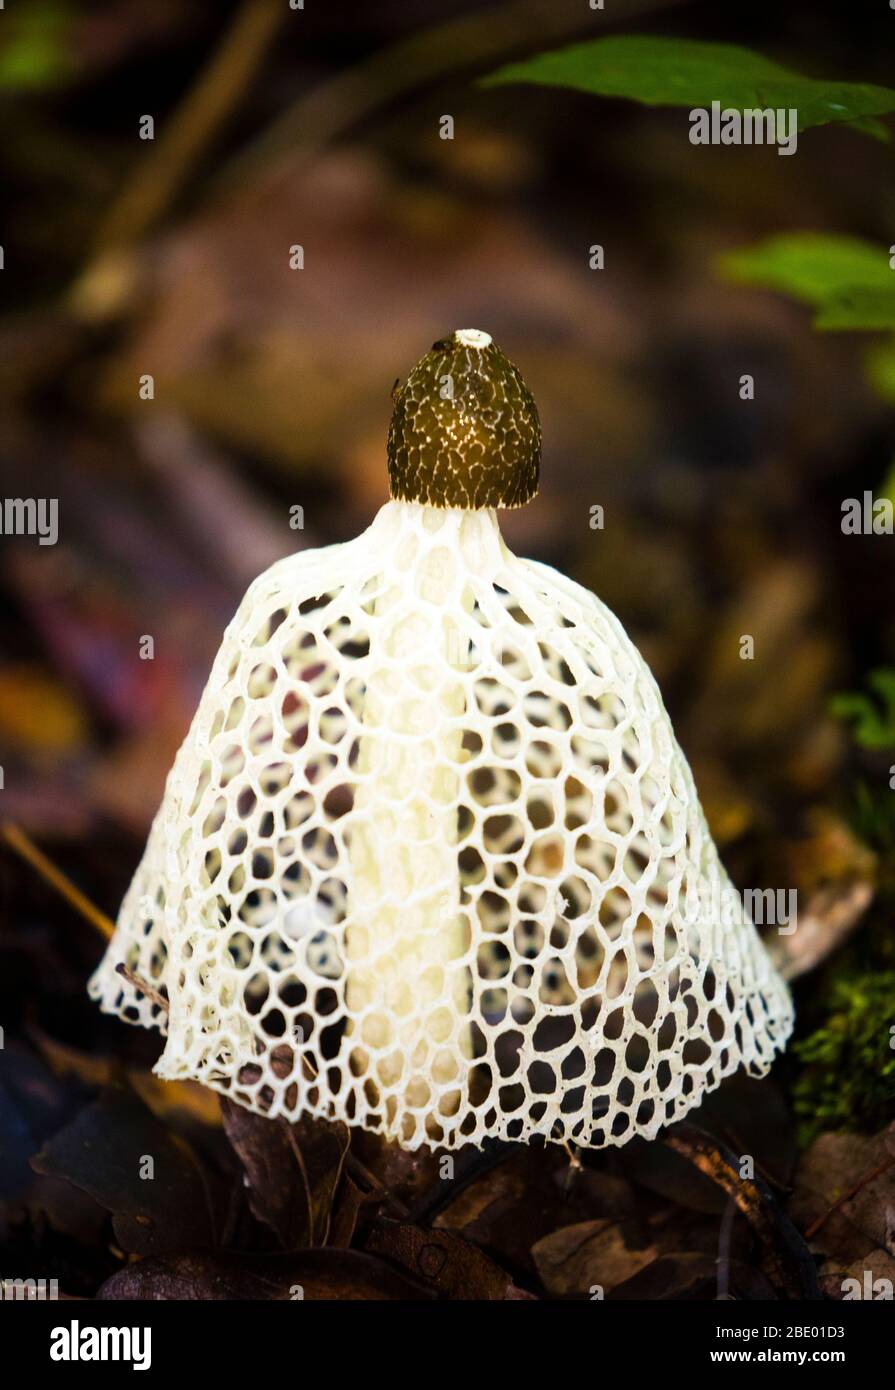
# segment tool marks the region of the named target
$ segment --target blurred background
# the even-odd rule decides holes
[[[376,5],[180,0],[9,0],[0,18],[0,167],[5,195],[0,343],[0,496],[59,498],[59,543],[0,536],[0,811],[114,917],[229,616],[253,576],[282,554],[356,536],[386,499],[385,441],[393,384],[437,338],[466,325],[486,330],[519,366],[540,407],[544,440],[541,496],[501,521],[510,547],[555,565],[595,591],[620,617],[655,672],[726,864],[738,886],[796,888],[807,929],[775,946],[796,986],[799,1044],[779,1068],[792,1164],[824,1128],[872,1135],[895,1115],[887,1024],[895,998],[893,747],[895,743],[895,538],[841,532],[843,499],[895,495],[895,402],[882,333],[818,333],[806,298],[731,277],[718,259],[790,233],[856,238],[888,249],[895,223],[891,142],[842,122],[803,131],[794,158],[763,148],[691,146],[686,111],[544,85],[478,85],[501,64],[606,33],[646,34],[740,44],[809,76],[885,84],[895,17],[885,5],[861,7],[859,23],[833,3],[613,3],[600,13],[579,0],[384,0]],[[6,1036],[3,1141],[18,1133],[25,1158],[75,1103],[59,1075],[90,1085],[120,1062],[145,1071],[158,1040],[98,1017],[83,990],[104,943],[9,847],[0,846],[0,1017]],[[741,375],[754,376],[754,400],[740,399]],[[741,635],[754,637],[754,660],[740,660]],[[154,660],[139,659],[143,636],[154,637]],[[590,269],[592,245],[604,247],[604,269]],[[139,138],[144,115],[154,117],[154,140]],[[292,507],[303,507],[304,530],[290,529]]]

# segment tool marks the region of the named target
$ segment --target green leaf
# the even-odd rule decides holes
[[[646,104],[709,108],[714,101],[739,110],[758,108],[797,108],[799,130],[828,123],[859,122],[895,111],[895,91],[875,85],[809,78],[791,71],[760,54],[739,46],[671,38],[632,35],[603,38],[570,46],[504,66],[480,81],[483,86],[524,83],[570,88],[602,96],[626,98]]]
[[[867,684],[878,699],[874,699],[861,692],[847,692],[832,696],[828,706],[832,715],[853,726],[852,733],[856,743],[865,748],[875,750],[895,747],[895,668],[882,668],[872,671],[867,678]]]
[[[893,463],[887,475],[882,484],[876,491],[875,497],[889,499],[895,507],[895,463]]]
[[[891,143],[891,133],[886,125],[880,120],[872,116],[857,119],[849,123],[852,128],[860,131],[884,143]]]
[[[815,326],[820,329],[833,330],[870,330],[895,329],[895,286],[884,290],[857,286],[844,291],[825,302],[815,320]]]
[[[723,255],[716,261],[716,268],[724,277],[740,283],[757,285],[783,292],[819,309],[838,298],[859,291],[872,291],[883,296],[895,290],[895,274],[890,267],[888,248],[854,237],[808,232],[777,235],[760,244]]]
[[[867,377],[874,390],[885,400],[895,404],[895,341],[889,340],[882,343],[875,344],[865,353],[864,366]]]
[[[67,48],[71,19],[67,6],[55,0],[33,0],[30,5],[21,10],[10,7],[0,19],[0,92],[38,90],[55,85],[70,72],[72,65]]]

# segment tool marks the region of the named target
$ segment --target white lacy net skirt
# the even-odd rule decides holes
[[[253,582],[226,634],[187,738],[179,752],[110,947],[89,988],[104,1010],[168,1034],[157,1074],[197,1079],[260,1113],[293,1117],[305,1112],[378,1130],[409,1148],[543,1137],[594,1146],[620,1144],[679,1118],[739,1065],[762,1074],[792,1030],[792,1003],[721,864],[653,677],[612,613],[594,596],[548,567],[510,554],[491,512],[441,511],[390,501],[356,541],[288,557]],[[162,1010],[114,972],[119,961],[168,996]]]

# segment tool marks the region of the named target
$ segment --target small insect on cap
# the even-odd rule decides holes
[[[464,328],[439,341],[416,363],[403,387],[397,392],[388,437],[388,457],[391,498],[420,503],[436,508],[473,510],[520,507],[532,499],[538,491],[541,444],[540,422],[535,402],[519,371],[484,331]]]

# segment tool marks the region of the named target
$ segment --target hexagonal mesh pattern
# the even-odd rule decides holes
[[[104,1010],[168,1033],[158,1075],[196,1078],[265,1115],[312,1113],[381,1131],[409,1148],[542,1136],[587,1145],[619,1144],[680,1117],[741,1063],[760,1074],[785,1042],[793,1022],[789,997],[724,871],[653,678],[614,616],[592,595],[543,564],[515,558],[502,542],[494,513],[446,511],[391,501],[356,541],[282,560],[254,582],[227,631],[191,729],[172,769],[141,865],[123,904],[114,939],[89,988]],[[165,1012],[115,974],[120,961],[169,997]],[[713,917],[691,920],[684,906],[695,895],[724,909]]]

